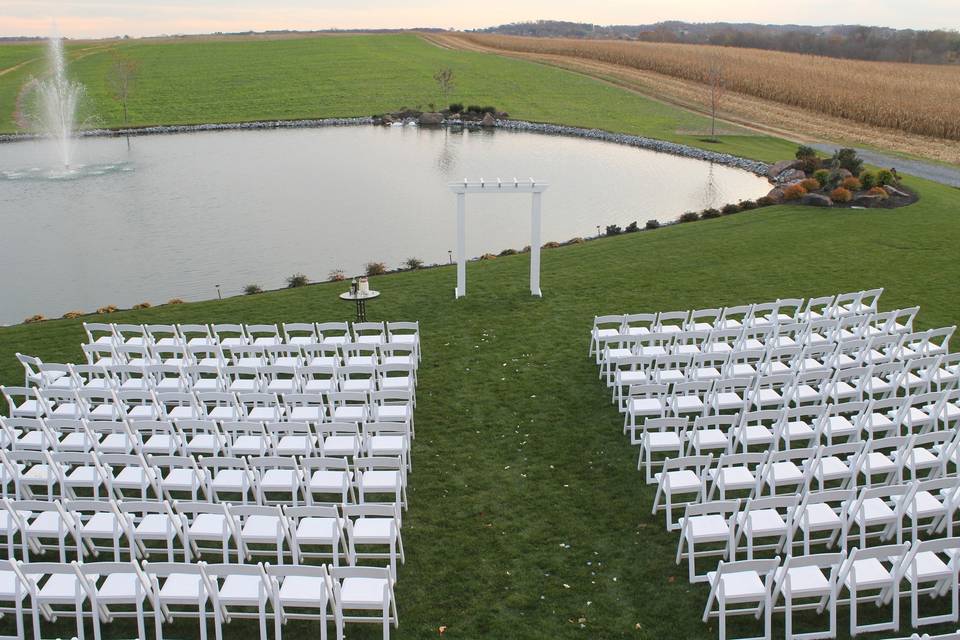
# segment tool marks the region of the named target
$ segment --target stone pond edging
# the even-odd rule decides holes
[[[639,136],[563,125],[549,124],[509,119],[499,119],[494,123],[497,129],[548,134],[604,141],[728,166],[745,170],[766,178],[768,167],[766,163],[677,143]],[[216,131],[314,128],[338,126],[360,126],[377,124],[379,119],[372,117],[354,117],[350,118],[335,118],[199,124],[195,125],[166,125],[121,129],[96,129],[79,132],[79,137],[109,137],[171,134]],[[13,142],[39,138],[34,134],[1,134],[0,142]],[[448,119],[443,124],[448,127],[463,126],[471,128],[479,127],[480,123],[469,123]]]

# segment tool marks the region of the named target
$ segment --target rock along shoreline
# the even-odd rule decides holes
[[[549,124],[510,119],[497,119],[494,124],[497,129],[573,137],[609,142],[742,169],[763,177],[767,176],[768,164],[728,154],[646,137],[563,125]],[[381,122],[377,117],[353,117],[349,118],[335,118],[200,124],[194,125],[165,125],[120,129],[96,129],[79,132],[78,137],[110,137],[164,135],[213,131],[291,129],[375,125]],[[2,134],[0,138],[0,143],[38,139],[42,137],[34,134]],[[441,126],[451,127],[480,128],[480,123],[446,119]]]

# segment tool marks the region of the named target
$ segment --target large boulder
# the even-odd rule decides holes
[[[867,208],[871,208],[880,204],[885,199],[881,196],[877,195],[862,194],[855,197],[850,203],[854,206],[858,206]]]
[[[775,163],[769,166],[767,173],[768,177],[774,178],[788,169],[794,169],[800,166],[800,162],[797,160],[784,160]]]
[[[496,126],[496,120],[491,113],[487,112],[484,116],[481,122],[481,126],[486,127],[492,127]]]
[[[784,192],[782,188],[776,187],[771,190],[766,196],[772,200],[777,203],[783,202],[784,196]]]
[[[781,184],[800,181],[806,178],[806,174],[802,170],[796,169],[788,169],[776,175],[776,181]]]
[[[443,123],[444,117],[442,113],[434,112],[423,112],[419,118],[419,124],[422,125],[435,126]]]
[[[823,207],[831,207],[833,204],[832,200],[826,195],[815,193],[807,193],[800,198],[800,203],[804,205]]]

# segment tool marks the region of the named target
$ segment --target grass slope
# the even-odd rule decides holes
[[[548,251],[543,255],[543,300],[532,299],[527,292],[527,255],[469,264],[467,298],[453,301],[454,269],[446,268],[378,277],[375,287],[384,294],[368,308],[373,319],[421,319],[424,348],[409,512],[403,524],[407,558],[398,586],[401,625],[396,638],[431,638],[443,624],[448,638],[711,638],[717,631],[698,620],[708,589],[687,584],[684,566],[673,565],[677,536],[665,533],[662,518],[649,516],[652,494],[636,470],[636,455],[621,434],[621,420],[586,353],[587,334],[593,314],[712,306],[793,296],[811,296],[883,285],[882,308],[922,305],[919,326],[926,328],[960,322],[960,300],[952,292],[960,273],[956,255],[960,232],[955,217],[956,189],[913,181],[924,195],[917,205],[894,211],[831,211],[783,206]],[[351,308],[335,298],[344,285],[326,284],[247,297],[116,314],[109,319],[122,322],[312,321],[348,318]],[[23,379],[13,352],[33,353],[48,361],[79,360],[82,332],[79,320],[0,329],[0,381],[11,385]],[[285,637],[316,637],[315,627],[293,624]],[[236,621],[227,628],[231,637],[257,627]],[[375,628],[349,630],[350,638],[379,637]],[[195,627],[187,624],[167,634],[195,637]],[[129,626],[114,625],[107,636],[130,635]],[[72,634],[70,620],[60,630]]]
[[[110,50],[115,49],[141,62],[139,77],[130,102],[130,118],[133,125],[176,124],[370,115],[408,107],[428,108],[454,102],[495,106],[518,118],[588,127],[598,127],[675,141],[765,160],[778,159],[792,155],[792,146],[784,141],[757,135],[727,135],[720,144],[705,143],[684,132],[709,130],[707,119],[590,78],[554,68],[490,54],[445,49],[429,44],[415,34],[240,41],[122,42],[97,50],[72,50],[79,58],[71,67],[72,76],[86,85],[92,109],[104,127],[121,125],[121,107],[112,99],[107,79],[112,61]],[[39,63],[0,77],[0,133],[15,130],[11,117],[18,88],[29,75],[38,73]],[[432,76],[446,66],[454,70],[457,85],[449,98],[441,96]],[[7,47],[0,45],[0,60]]]

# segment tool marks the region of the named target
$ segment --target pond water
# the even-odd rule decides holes
[[[224,296],[238,294],[247,283],[278,289],[291,274],[302,272],[312,280],[325,280],[334,268],[357,275],[369,261],[383,262],[393,269],[412,256],[430,263],[445,263],[455,245],[455,196],[446,188],[449,181],[483,177],[535,178],[551,185],[543,197],[543,242],[597,235],[597,226],[674,220],[681,212],[759,197],[770,188],[766,181],[745,171],[604,142],[510,131],[471,131],[369,126],[337,128],[227,131],[130,138],[85,139],[76,143],[76,171],[61,176],[48,170],[56,154],[50,142],[37,140],[0,145],[0,323],[16,323],[35,313],[54,318],[70,310],[90,311],[110,303],[124,308],[146,300],[156,304],[175,297],[187,300],[215,298],[218,283]],[[470,257],[529,244],[529,196],[490,198],[467,196],[467,246]]]

